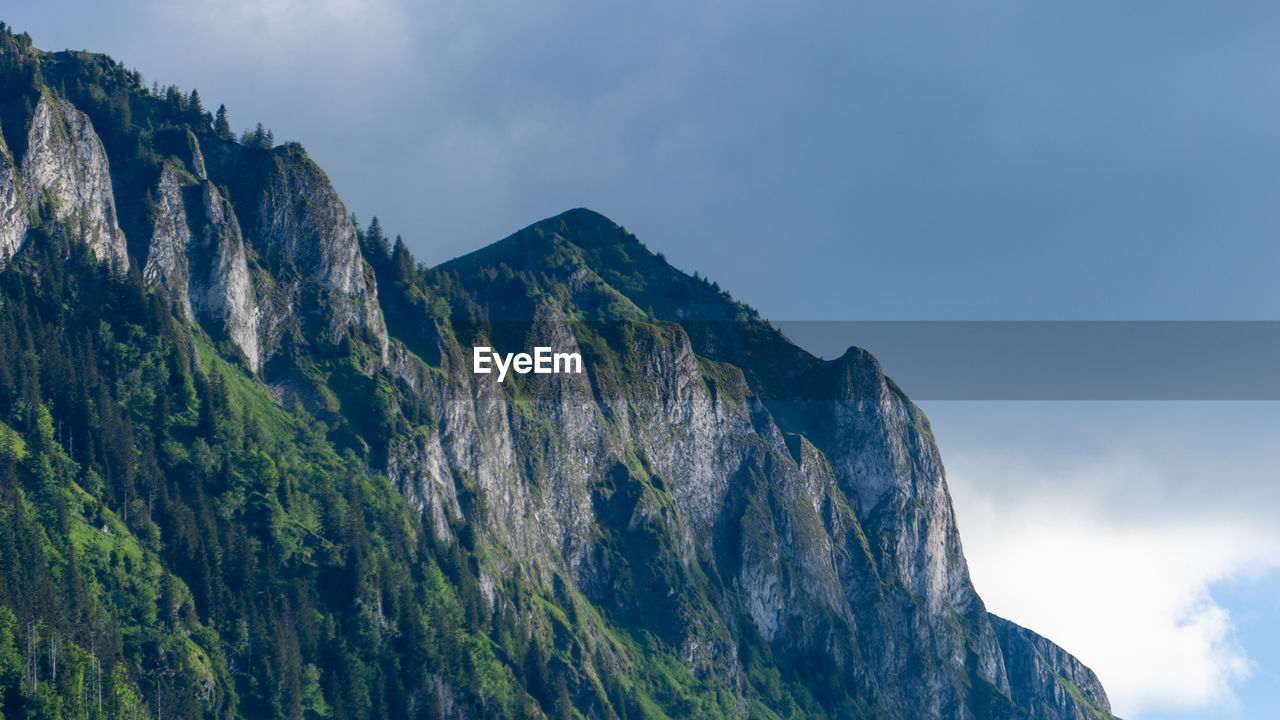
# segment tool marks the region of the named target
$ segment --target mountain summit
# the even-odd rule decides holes
[[[98,54],[45,52],[0,26],[0,649],[0,717],[372,718],[1111,718],[1105,692],[1092,672],[1047,639],[988,613],[971,582],[929,421],[864,350],[828,362],[810,355],[711,282],[680,272],[608,218],[574,209],[436,268],[422,267],[376,223],[361,231],[323,173],[296,142],[277,146],[266,129],[232,135],[224,109],[206,113],[197,92],[145,87],[137,74]],[[543,346],[581,357],[582,374],[477,375],[471,363],[476,346],[512,354]]]

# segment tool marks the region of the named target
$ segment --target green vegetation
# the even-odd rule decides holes
[[[1097,700],[1089,696],[1071,681],[1059,673],[1056,677],[1057,682],[1065,689],[1079,707],[1089,713],[1089,720],[1117,720],[1114,716],[1098,705]]]
[[[304,718],[438,717],[444,703],[470,707],[481,717],[736,717],[738,691],[713,675],[698,677],[678,658],[665,617],[604,614],[571,583],[558,579],[554,590],[510,576],[488,600],[479,582],[507,552],[481,543],[472,527],[485,509],[477,503],[451,526],[454,543],[440,543],[382,473],[390,443],[432,429],[435,419],[426,401],[400,391],[386,370],[370,370],[368,339],[353,331],[341,347],[327,348],[294,330],[285,340],[285,371],[304,385],[312,407],[282,407],[228,344],[187,323],[163,295],[144,286],[138,273],[117,280],[75,241],[38,224],[0,284],[0,717],[48,718],[257,717]],[[260,153],[274,143],[262,126],[236,140],[222,107],[215,118],[204,110],[198,93],[145,87],[140,76],[97,54],[36,52],[27,38],[0,29],[0,95],[6,144],[20,160],[34,101],[51,87],[89,114],[110,155],[120,221],[136,256],[150,231],[149,190],[167,161],[188,185],[197,181],[184,161],[195,141],[211,154],[220,144]],[[383,290],[384,309],[393,332],[436,369],[442,347],[485,336],[506,344],[542,298],[543,288],[565,291],[555,279],[498,267],[485,272],[495,289],[483,303],[473,300],[454,271],[417,268],[402,240],[388,241],[376,220],[359,239]],[[621,295],[598,282],[602,299],[573,320],[606,385],[623,388],[627,359],[616,354],[618,328],[602,321],[624,316],[664,345],[675,337]],[[642,538],[615,538],[608,545],[634,558],[640,581],[671,587],[690,580],[666,561],[668,539],[658,528],[646,528]],[[600,501],[617,503],[636,490],[673,512],[660,482],[635,458]],[[241,175],[226,178],[224,194],[248,203],[253,189]],[[512,382],[512,401],[533,419],[535,398]],[[676,609],[693,623],[713,612],[704,605]],[[788,685],[774,680],[770,698],[789,697]]]
[[[572,211],[435,269],[418,267],[402,238],[389,239],[377,218],[356,234],[400,368],[383,363],[381,339],[368,326],[331,327],[335,297],[289,289],[314,269],[254,245],[265,176],[316,188],[324,175],[295,142],[279,146],[262,124],[236,137],[224,106],[208,113],[198,92],[152,86],[108,57],[81,52],[42,53],[0,24],[0,132],[15,162],[25,153],[25,129],[43,92],[68,99],[89,116],[107,151],[121,228],[129,240],[132,271],[122,278],[95,260],[79,237],[33,211],[31,235],[0,277],[0,718],[509,718],[594,720],[876,718],[883,709],[859,647],[879,614],[915,603],[896,578],[879,576],[891,538],[865,534],[846,494],[801,498],[778,478],[832,472],[821,449],[830,430],[808,410],[844,365],[821,365],[713,283],[677,271],[626,232],[587,210]],[[262,311],[288,315],[265,367],[257,373],[222,327],[197,325],[142,276],[160,172],[168,163],[189,193],[200,183],[200,148],[213,185],[242,223],[249,274]],[[483,469],[455,462],[444,510],[412,496],[396,451],[438,443],[449,432],[481,445],[480,423],[497,420],[509,431],[510,493],[570,505],[585,518],[562,549],[545,538],[504,537],[495,527],[502,512]],[[777,559],[797,537],[824,537],[838,526],[847,576],[834,584],[871,608],[856,620],[820,609],[763,638],[740,587],[745,547],[764,551],[785,583],[802,586],[806,579]],[[734,457],[715,517],[684,518],[679,478],[664,478],[653,456],[680,445],[695,418],[661,414],[696,393],[700,421],[735,429],[708,454]],[[515,351],[548,334],[577,346],[589,371],[558,386],[515,375],[488,396],[456,394],[473,344]],[[1009,700],[971,669],[952,678],[975,717],[1006,716]],[[971,656],[980,643],[977,615],[945,619]],[[903,677],[939,659],[904,650]],[[577,486],[565,491],[566,456],[587,468]],[[557,421],[575,412],[583,431],[567,434]],[[649,438],[626,429],[649,420]]]
[[[438,683],[446,681],[460,700],[508,718],[526,695],[517,679],[524,657],[499,658],[490,635],[514,637],[515,609],[495,610],[481,598],[472,565],[458,547],[440,549],[386,478],[331,441],[325,422],[280,408],[257,380],[215,354],[209,341],[180,320],[164,299],[132,281],[120,284],[91,262],[63,263],[57,241],[42,237],[0,279],[0,410],[4,417],[0,525],[0,683],[4,717],[234,717],[360,717],[429,715]],[[360,420],[379,428],[383,418],[360,411]],[[64,296],[89,300],[68,306]],[[98,686],[107,700],[97,709]]]

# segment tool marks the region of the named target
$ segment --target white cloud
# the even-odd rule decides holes
[[[952,486],[974,583],[992,611],[1026,625],[1064,646],[1096,671],[1108,691],[1117,714],[1129,718],[1147,710],[1165,708],[1193,709],[1219,707],[1232,701],[1234,685],[1248,677],[1251,665],[1234,637],[1230,614],[1209,595],[1209,586],[1265,562],[1276,563],[1275,547],[1261,559],[1258,550],[1275,541],[1238,528],[1206,525],[1129,529],[1072,516],[1051,504],[1005,508],[994,503],[973,503],[976,490],[960,481]]]
[[[956,513],[975,586],[991,611],[1031,628],[1063,646],[1095,670],[1109,694],[1116,714],[1131,719],[1160,711],[1222,713],[1236,705],[1236,690],[1252,671],[1251,662],[1237,638],[1229,609],[1216,602],[1211,593],[1214,584],[1280,567],[1280,534],[1263,499],[1275,473],[1266,466],[1266,445],[1250,458],[1224,451],[1231,437],[1243,445],[1265,434],[1267,425],[1225,421],[1235,408],[1196,405],[1173,421],[1173,405],[1074,407],[1048,403],[1037,409],[1023,405],[965,410],[956,407],[930,413],[942,443]],[[958,420],[966,416],[975,430],[962,430]]]

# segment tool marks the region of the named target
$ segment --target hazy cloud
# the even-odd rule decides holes
[[[610,214],[682,267],[705,272],[778,319],[921,318],[1168,318],[1267,317],[1280,300],[1267,268],[1280,261],[1273,238],[1280,214],[1267,189],[1280,184],[1280,78],[1266,70],[1279,60],[1270,32],[1280,11],[1265,2],[1212,7],[1181,1],[1146,10],[1093,1],[1053,7],[1010,2],[858,4],[598,3],[424,2],[322,0],[219,4],[133,0],[120,6],[57,2],[12,9],[8,19],[46,46],[101,47],[155,79],[200,88],[208,103],[226,102],[240,128],[262,120],[281,138],[301,139],[331,175],[354,212],[378,215],[424,259],[435,263],[488,243],[536,219],[583,204]]]
[[[1280,569],[1280,534],[1272,513],[1278,499],[1274,468],[1280,467],[1280,407],[1275,403],[1155,403],[937,403],[927,406],[946,464],[962,537],[976,587],[992,611],[1031,627],[1077,654],[1099,674],[1119,716],[1136,717],[1169,710],[1221,713],[1235,704],[1237,687],[1252,673],[1252,662],[1235,631],[1230,610],[1214,599],[1213,587],[1225,581],[1260,577]]]
[[[1118,716],[1133,718],[1154,710],[1220,710],[1235,704],[1235,687],[1250,675],[1251,663],[1234,632],[1230,612],[1215,601],[1210,590],[1215,583],[1267,567],[1280,567],[1280,551],[1275,538],[1227,525],[1180,523],[1138,530],[1099,523],[1089,524],[1042,505],[1016,505],[984,496],[963,480],[953,487],[975,584],[993,612],[1008,615],[1065,646],[1093,668],[1106,686]]]

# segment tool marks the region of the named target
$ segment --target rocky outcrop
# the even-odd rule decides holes
[[[18,170],[13,157],[1,136],[0,139],[0,271],[6,266],[9,260],[21,247],[25,241],[29,223],[27,206],[22,194],[22,188]]]
[[[182,307],[187,318],[194,320],[194,314],[189,297],[190,272],[187,253],[190,246],[191,236],[183,194],[183,187],[174,168],[166,162],[162,170],[155,192],[153,231],[143,278],[150,284],[163,286]]]
[[[189,160],[189,166],[193,174],[200,180],[207,180],[208,176],[204,157],[197,138],[188,130],[187,133]]]
[[[739,370],[729,365],[704,366],[680,326],[660,328],[634,327],[624,355],[616,360],[594,357],[594,371],[586,375],[529,375],[515,399],[495,379],[470,373],[468,348],[441,342],[441,373],[426,371],[416,358],[397,346],[391,365],[406,391],[425,395],[440,412],[434,433],[392,448],[388,476],[431,518],[438,533],[461,514],[457,499],[469,486],[486,508],[485,534],[510,550],[524,576],[547,577],[566,569],[586,595],[613,612],[643,618],[675,644],[690,665],[730,683],[741,682],[734,608],[740,607],[766,641],[794,651],[831,653],[873,693],[896,684],[893,674],[912,662],[911,643],[892,628],[871,550],[850,502],[823,454],[801,437],[797,454]],[[566,310],[545,299],[537,304],[518,341],[524,346],[547,345],[569,353],[583,350]],[[573,294],[578,307],[598,307],[617,294],[590,271],[575,274]],[[867,645],[877,645],[887,657],[883,675],[866,671]],[[911,704],[884,690],[883,704],[904,709]],[[935,695],[958,694],[945,674]],[[625,549],[657,546],[652,555]]]
[[[524,577],[547,577],[566,570],[586,596],[619,621],[639,624],[676,646],[689,667],[740,683],[738,617],[745,617],[775,652],[828,656],[872,706],[895,718],[1062,718],[1074,691],[1050,677],[1059,672],[1090,698],[1106,698],[1090,673],[1051,643],[1026,641],[1033,634],[989,616],[970,579],[938,451],[927,420],[866,352],[853,349],[837,361],[823,362],[776,338],[719,319],[694,343],[684,327],[698,318],[656,324],[602,277],[633,278],[647,251],[634,242],[615,253],[606,246],[622,231],[601,219],[579,246],[556,234],[584,221],[579,210],[568,224],[554,219],[478,253],[472,276],[465,258],[444,268],[463,283],[462,296],[491,302],[492,313],[530,318],[519,332],[507,327],[490,331],[514,347],[587,350],[586,376],[531,375],[505,384],[469,372],[469,345],[435,331],[440,370],[431,370],[397,344],[391,365],[404,391],[426,397],[439,414],[431,432],[391,450],[391,479],[442,528],[468,515],[458,498],[474,493],[485,514],[478,531],[511,557]],[[540,300],[525,289],[503,290],[491,274],[500,264],[536,279]],[[720,298],[693,298],[722,317],[735,316]],[[606,307],[610,318],[595,326],[570,319],[597,315]],[[629,265],[602,265],[611,252]],[[662,280],[648,275],[630,287]]]
[[[1094,672],[1060,647],[1034,632],[995,615],[990,615],[991,622],[999,639],[1012,687],[1012,699],[1029,713],[1027,717],[1037,720],[1093,720],[1110,717],[1111,707],[1105,691]]]
[[[107,155],[87,116],[69,103],[46,92],[37,104],[28,132],[27,148],[21,163],[20,175],[26,207],[44,221],[53,223],[57,230],[84,240],[95,255],[121,272],[128,271],[128,257],[124,235],[118,225]]]
[[[230,205],[208,179],[187,185],[172,164],[165,163],[154,194],[153,230],[144,277],[151,284],[163,286],[180,305],[188,318],[204,325],[215,336],[226,334],[241,350],[254,370],[261,367],[258,332],[258,313],[239,225]]]
[[[124,235],[118,226],[107,155],[87,116],[69,103],[46,92],[36,106],[28,131],[26,153],[19,164],[0,139],[0,269],[6,266],[11,257],[25,244],[32,220],[49,223],[53,231],[83,240],[99,259],[109,263],[122,273],[128,269],[128,257]]]
[[[448,469],[448,462],[438,436],[418,434],[409,439],[399,441],[389,454],[387,476],[415,506],[423,510],[436,537],[448,541],[453,541],[451,523],[462,517],[462,511],[458,501],[457,488]]]
[[[371,270],[360,254],[353,221],[324,173],[298,148],[287,146],[265,154],[265,171],[255,173],[252,237],[246,238],[234,208],[212,180],[200,144],[188,129],[163,129],[165,151],[178,160],[163,163],[155,189],[144,277],[149,283],[166,288],[188,318],[201,324],[215,337],[225,336],[240,348],[252,369],[259,370],[278,349],[288,327],[300,326],[304,337],[336,345],[353,329],[370,338],[381,360],[387,359],[388,339]],[[0,145],[0,269],[25,244],[31,222],[48,223],[53,232],[84,240],[94,254],[123,272],[129,267],[125,239],[118,223],[107,155],[87,116],[51,92],[45,92],[34,110],[21,163]],[[241,171],[242,148],[231,146],[218,149],[220,160]],[[245,239],[256,245],[267,273],[253,274]]]
[[[196,316],[221,321],[227,333],[245,354],[252,368],[259,369],[262,361],[259,336],[259,311],[246,258],[246,251],[239,224],[230,204],[207,178],[199,184],[200,209],[203,215],[201,231],[193,239],[193,261],[206,268],[205,281],[191,287],[189,294]]]
[[[850,501],[868,537],[880,538],[879,569],[885,586],[902,590],[889,606],[889,629],[903,630],[915,652],[938,657],[944,662],[935,675],[919,674],[923,696],[930,699],[932,713],[946,715],[964,699],[956,695],[955,678],[972,673],[1007,695],[1010,689],[1001,652],[983,605],[971,582],[945,480],[941,459],[924,415],[884,375],[878,363],[869,353],[853,347],[840,359],[825,364],[817,373],[831,393],[829,400],[810,406],[814,416],[827,418],[828,433],[817,440],[832,464],[834,475]],[[908,655],[882,655],[879,659],[881,676],[891,677],[902,672]]]
[[[269,153],[257,197],[255,231],[251,241],[258,247],[277,286],[269,306],[264,307],[264,347],[273,352],[289,320],[299,314],[313,313],[323,305],[325,316],[317,319],[326,341],[337,344],[352,327],[366,329],[377,342],[383,361],[387,358],[388,336],[377,298],[376,281],[361,254],[351,217],[326,175],[300,150],[286,145]]]
[[[698,676],[713,676],[743,699],[748,676],[742,649],[772,653],[779,668],[797,658],[834,667],[843,689],[876,713],[895,718],[1095,718],[1110,715],[1105,693],[1093,673],[1047,639],[989,614],[971,583],[939,455],[926,419],[869,354],[855,349],[828,363],[808,355],[761,322],[746,331],[734,320],[754,313],[669,267],[606,219],[582,210],[545,222],[450,266],[433,305],[451,308],[445,317],[406,303],[414,346],[431,354],[430,365],[388,336],[372,270],[360,255],[354,223],[327,177],[297,146],[263,149],[211,142],[207,161],[194,133],[172,126],[152,198],[144,280],[167,291],[189,319],[237,346],[282,398],[308,397],[306,346],[353,341],[350,355],[369,376],[386,368],[399,386],[392,398],[429,409],[421,427],[394,435],[385,449],[386,473],[441,543],[480,543],[489,562],[481,573],[486,601],[493,604],[505,572],[572,606],[581,597],[599,609],[593,643],[611,646],[604,624],[640,629],[669,648]],[[106,155],[86,116],[48,92],[36,108],[20,163],[0,144],[0,268],[23,246],[33,221],[86,242],[96,256],[123,271],[129,262],[116,214]],[[584,355],[585,374],[513,376],[505,382],[471,372],[471,341],[511,351],[543,346]],[[465,340],[454,323],[469,313],[482,325]],[[342,408],[326,407],[339,424]]]

